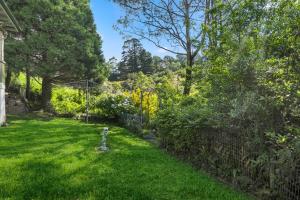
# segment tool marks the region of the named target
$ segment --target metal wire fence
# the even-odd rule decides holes
[[[90,113],[89,111],[91,106],[95,103],[93,98],[91,98],[91,93],[97,86],[98,88],[98,84],[90,80],[77,80],[79,81],[66,82],[62,82],[58,84],[55,85],[55,86],[72,88],[75,89],[80,90],[85,92],[85,99],[86,103],[85,108],[85,120],[88,124],[89,121]]]
[[[130,130],[136,133],[140,133],[141,132],[143,127],[142,128],[141,116],[136,114],[134,114],[122,113],[120,118],[121,124],[122,122],[124,126]]]
[[[203,163],[202,167],[208,170],[219,177],[224,178],[231,182],[234,185],[250,191],[255,191],[261,197],[271,199],[300,200],[300,170],[299,155],[290,156],[296,159],[290,160],[283,165],[279,159],[283,159],[273,155],[273,151],[265,151],[268,147],[263,144],[255,145],[249,141],[254,139],[235,133],[228,133],[219,131],[221,132],[209,133],[205,133],[201,132],[200,141],[199,139],[201,149],[191,149],[192,151],[196,151],[197,160]],[[198,147],[200,145],[194,145]]]
[[[202,150],[207,153],[202,155],[201,160],[205,160],[207,164],[205,168],[211,171],[218,176],[224,176],[235,185],[246,190],[255,191],[261,197],[273,199],[300,200],[300,170],[299,155],[292,155],[293,160],[285,161],[287,163],[283,164],[281,158],[273,154],[273,151],[265,151],[268,147],[264,144],[253,145],[250,141],[254,139],[235,133],[218,132],[210,135],[201,132]],[[230,172],[225,175],[224,172]]]
[[[300,166],[299,162],[298,162],[295,168],[291,168],[290,170],[290,174],[286,176],[280,176],[280,179],[279,184],[277,184],[275,189],[279,192],[279,195],[281,199],[296,200],[300,200]]]
[[[176,152],[177,155],[182,155],[197,166],[203,169],[243,190],[254,192],[261,199],[300,200],[300,155],[291,155],[295,160],[286,161],[284,165],[278,156],[267,148],[273,148],[263,143],[255,144],[253,142],[254,138],[248,136],[242,135],[237,132],[214,131],[206,130],[200,132],[194,129],[196,137],[192,139],[194,144],[190,144],[184,148],[184,152]],[[141,129],[140,116],[136,115],[123,113],[121,119],[124,125],[129,129],[137,131]],[[172,152],[172,146],[171,148],[161,140],[162,146]],[[174,130],[178,132],[183,130]]]

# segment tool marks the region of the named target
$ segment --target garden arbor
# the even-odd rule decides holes
[[[20,28],[16,20],[9,9],[4,1],[5,0],[0,0],[0,125],[1,127],[5,123],[6,119],[5,98],[5,71],[4,50],[4,41],[6,37],[7,33],[16,33],[20,32]]]

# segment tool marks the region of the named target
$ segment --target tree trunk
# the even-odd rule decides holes
[[[7,91],[8,91],[10,84],[11,80],[11,76],[12,74],[10,68],[11,67],[7,67],[7,70],[5,80],[5,86]]]
[[[187,60],[187,64],[185,78],[184,92],[182,93],[185,95],[189,95],[190,93],[191,88],[192,84],[192,73],[193,59],[191,55],[188,55]]]
[[[30,95],[30,87],[31,83],[30,80],[30,76],[28,68],[26,68],[26,88],[25,95],[26,99],[29,99]]]
[[[51,112],[53,111],[51,103],[52,89],[52,81],[49,77],[45,76],[47,77],[43,77],[42,84],[42,108],[45,109],[43,110],[47,112]]]
[[[192,82],[192,70],[190,66],[189,65],[186,69],[186,73],[185,80],[184,90],[183,94],[185,95],[189,95],[190,93]]]
[[[191,29],[190,14],[190,5],[188,1],[184,1],[185,13],[185,23],[186,35],[186,39],[187,61],[186,72],[184,90],[183,95],[189,95],[190,93],[192,82],[192,68],[193,62],[192,49],[192,45],[190,29]]]

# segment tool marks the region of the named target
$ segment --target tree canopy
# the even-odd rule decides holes
[[[261,199],[297,199],[299,195],[299,179],[300,147],[300,14],[299,1],[293,0],[115,0],[124,10],[125,16],[118,21],[117,28],[121,33],[132,36],[124,42],[121,61],[113,57],[103,66],[103,58],[101,50],[101,39],[97,34],[87,0],[33,0],[23,1],[11,0],[9,3],[25,28],[20,40],[7,42],[8,63],[12,71],[22,71],[30,75],[42,78],[43,84],[42,90],[44,107],[48,108],[52,84],[81,79],[92,79],[100,81],[109,68],[111,74],[108,81],[95,85],[90,95],[83,95],[79,90],[67,87],[55,88],[52,102],[58,114],[75,117],[82,116],[86,110],[97,119],[116,120],[142,136],[157,136],[159,145],[171,153],[183,158],[245,190],[252,192]],[[163,57],[153,56],[142,46],[141,39],[147,40],[159,47],[177,55]],[[87,96],[93,102],[87,110]]]
[[[131,39],[127,40],[124,42],[122,54],[122,59],[120,63],[119,62],[119,66],[120,76],[124,79],[125,77],[126,79],[128,74],[133,73],[142,72],[146,74],[149,74],[153,72],[152,65],[152,58],[151,53],[147,52],[143,47],[141,43],[138,39],[134,38]]]
[[[205,26],[210,21],[207,13],[210,8],[212,1],[194,0],[164,0],[156,1],[152,0],[146,1],[138,1],[116,0],[114,1],[118,3],[125,9],[125,16],[118,21],[121,26],[118,26],[120,31],[125,34],[134,35],[142,39],[145,39],[151,42],[160,48],[175,54],[184,56],[186,59],[186,73],[184,93],[187,96],[190,92],[192,81],[192,68],[194,64],[196,56],[201,52],[205,43],[206,32],[205,31]]]
[[[63,82],[81,79],[101,79],[101,75],[103,71],[103,64],[104,60],[101,49],[101,39],[96,30],[92,13],[89,7],[89,1],[85,0],[83,1],[75,0],[71,1],[65,0],[54,1],[42,0],[38,1],[34,0],[25,1],[11,0],[8,4],[13,10],[21,25],[24,29],[21,40],[13,41],[8,45],[7,52],[12,53],[22,61],[22,65],[27,67],[31,76],[40,76],[43,81],[42,86],[43,107],[47,110],[51,109],[50,101],[51,97],[51,87],[53,83]],[[9,62],[10,67],[14,67],[21,64],[17,63]],[[22,48],[22,54],[17,53]]]

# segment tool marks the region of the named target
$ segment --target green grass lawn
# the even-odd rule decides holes
[[[188,165],[178,161],[145,141],[139,139],[123,128],[108,125],[110,132],[108,144],[111,149],[109,153],[100,153],[94,150],[99,143],[100,133],[105,124],[87,125],[77,121],[62,119],[54,119],[50,120],[33,118],[23,118],[11,117],[9,121],[9,127],[0,128],[0,199],[70,199],[74,200],[89,199],[131,200],[166,199],[174,200],[178,199],[187,200],[196,199],[200,200],[213,199],[228,200],[241,199],[249,199],[244,195],[216,181],[205,174],[195,170]]]

